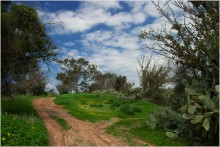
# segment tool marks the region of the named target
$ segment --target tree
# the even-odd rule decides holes
[[[158,97],[160,93],[160,89],[162,85],[170,81],[170,76],[169,76],[171,69],[168,65],[167,67],[161,65],[157,65],[157,62],[152,63],[152,54],[147,61],[146,56],[141,57],[137,60],[140,68],[139,68],[138,72],[140,84],[141,88],[142,87],[144,95],[150,97],[155,100],[160,98]]]
[[[48,96],[55,96],[56,94],[54,90],[55,89],[51,89],[47,92]]]
[[[26,80],[26,75],[34,69],[39,68],[39,62],[49,62],[57,55],[52,51],[57,47],[53,45],[50,39],[46,34],[44,26],[40,21],[35,10],[27,6],[21,5],[11,4],[11,11],[2,11],[1,16],[2,23],[1,30],[2,36],[1,40],[2,44],[1,53],[1,64],[4,66],[1,66],[1,82],[2,86],[1,90],[3,95],[9,95],[13,92],[12,89],[12,85],[19,82],[19,80],[23,81]]]
[[[171,7],[169,2],[168,2],[161,6],[159,2],[156,5],[156,2],[152,1],[159,12],[162,16],[166,18],[167,24],[163,28],[159,29],[151,29],[148,31],[144,31],[140,34],[140,38],[153,40],[154,44],[151,46],[147,46],[147,48],[162,55],[175,61],[177,65],[184,69],[186,74],[191,77],[199,78],[200,77],[206,78],[211,84],[214,79],[217,85],[219,79],[218,75],[219,71],[219,1],[211,1],[197,2],[191,1],[187,3],[182,1],[175,1],[173,4],[182,10],[181,12],[175,12]],[[172,27],[168,28],[169,23]]]
[[[56,87],[60,95],[61,94],[68,94],[69,92],[68,87],[64,84],[59,84],[61,85],[57,85]]]
[[[90,92],[97,90],[107,90],[114,89],[115,82],[117,77],[118,76],[112,73],[106,73],[102,74],[101,72],[97,72],[94,77],[94,83],[91,84],[90,88]]]
[[[121,92],[125,94],[129,91],[132,86],[132,84],[127,82],[127,80],[126,76],[118,76],[116,79],[115,83],[114,88],[116,91]]]
[[[34,69],[27,74],[25,80],[23,77],[20,79],[18,79],[16,84],[13,85],[16,87],[14,93],[19,94],[35,95],[39,95],[46,94],[45,90],[46,82],[47,81],[46,77],[43,72],[40,69],[36,68],[38,69]]]
[[[61,90],[68,91],[68,93],[72,93],[73,91],[77,93],[80,92],[87,92],[89,91],[89,87],[94,77],[94,76],[97,72],[97,68],[95,65],[91,64],[90,65],[88,60],[87,62],[84,58],[80,58],[76,60],[74,59],[68,59],[60,60],[56,61],[60,64],[60,68],[65,72],[58,73],[56,78],[62,82],[62,84],[60,85],[58,85],[58,91],[59,89]]]

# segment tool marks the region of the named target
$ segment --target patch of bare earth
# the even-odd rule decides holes
[[[62,106],[57,105],[52,101],[56,98],[38,98],[33,100],[33,105],[44,122],[48,130],[49,136],[49,145],[52,146],[126,146],[128,145],[126,141],[124,139],[120,138],[115,138],[114,136],[105,133],[104,129],[109,126],[116,122],[117,120],[118,119],[114,118],[110,120],[97,123],[92,123],[85,121],[80,120],[76,118],[69,114],[67,110],[63,109]],[[55,115],[66,120],[67,122],[71,127],[69,130],[62,130],[62,129],[59,125],[54,119],[49,116],[51,115]]]

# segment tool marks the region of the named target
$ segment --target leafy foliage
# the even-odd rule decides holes
[[[144,55],[142,58],[138,59],[138,63],[140,68],[138,70],[139,79],[141,87],[143,90],[143,96],[144,96],[151,99],[155,102],[159,102],[163,99],[160,90],[161,92],[161,89],[162,85],[168,82],[170,78],[169,74],[171,70],[171,69],[169,66],[165,67],[166,66],[161,66],[157,65],[157,62],[153,62],[152,56],[147,59],[146,59]]]
[[[182,72],[188,75],[195,75],[196,77],[201,76],[204,78],[208,78],[211,83],[214,77],[216,80],[216,85],[219,78],[219,29],[219,2],[208,1],[202,2],[195,2],[191,1],[187,2],[181,1],[171,1],[163,4],[158,3],[152,1],[160,14],[166,19],[165,24],[159,29],[151,29],[147,31],[142,32],[139,37],[143,39],[148,39],[153,41],[155,43],[151,46],[147,46],[147,48],[155,52],[173,60],[181,69],[182,67]],[[172,2],[179,10],[178,12],[174,11],[170,4]],[[184,19],[178,19],[180,15]],[[169,23],[172,27],[168,27]],[[194,6],[192,4],[193,2]]]
[[[104,91],[102,90],[107,90],[114,89],[115,84],[117,77],[118,76],[112,73],[104,73],[104,74],[99,71],[94,75],[94,84],[93,82],[89,88],[91,93],[92,92],[97,90]]]
[[[55,47],[50,39],[46,34],[45,30],[44,25],[42,25],[38,17],[36,10],[33,9],[27,6],[21,5],[11,4],[11,11],[5,11],[1,13],[2,26],[1,28],[2,34],[1,41],[2,45],[1,50],[1,59],[2,67],[1,71],[2,95],[11,95],[14,91],[13,84],[17,84],[17,82],[21,82],[26,80],[26,75],[34,69],[38,68],[40,62],[47,62],[52,60],[56,55],[54,52]]]
[[[187,138],[196,145],[218,145],[219,129],[219,88],[218,84],[214,87],[209,88],[208,84],[204,82],[200,82],[194,79],[190,85],[187,80],[183,80],[183,84],[187,87],[185,89],[187,96],[187,103],[180,108],[179,109],[180,113],[175,112],[170,109],[159,111],[157,110],[148,116],[147,125],[152,128],[159,127],[163,128],[167,130],[167,136],[174,139],[180,137]]]
[[[181,115],[174,111],[170,108],[168,107],[164,107],[166,108],[159,109],[152,112],[148,117],[146,122],[147,126],[153,129],[157,127],[162,128],[168,130],[176,129],[177,128],[181,129],[184,124],[185,120],[181,117]],[[178,131],[177,129],[176,131]]]
[[[48,96],[54,96],[58,94],[56,93],[55,93],[54,89],[50,89],[47,93]]]
[[[15,85],[15,89],[17,89],[13,92],[18,94],[35,95],[46,95],[45,88],[47,80],[45,75],[41,70],[37,68],[32,70],[27,74],[25,79],[22,78],[18,80],[17,84]],[[24,80],[21,80],[22,79]]]
[[[126,76],[121,76],[117,77],[115,82],[114,89],[119,92],[126,93],[131,89],[132,85],[132,84],[127,82],[127,80]]]
[[[80,59],[68,59],[60,60],[56,61],[60,64],[61,69],[65,72],[58,73],[56,78],[62,82],[62,84],[57,86],[58,89],[61,94],[66,93],[72,93],[72,91],[75,91],[76,93],[81,92],[87,92],[89,91],[90,83],[93,79],[95,74],[97,73],[97,69],[95,65],[91,64],[83,58],[78,58]]]
[[[106,73],[102,74],[102,73],[98,71],[94,76],[94,83],[92,83],[90,87],[89,86],[90,92],[99,91],[111,91],[113,89],[118,92],[121,93],[128,95],[130,95],[131,91],[131,87],[134,85],[132,83],[128,82],[126,76],[118,76],[114,74],[110,73]]]
[[[218,145],[219,131],[218,133],[219,125],[219,87],[218,85],[210,87],[209,88],[208,84],[204,82],[200,82],[194,79],[193,78],[191,86],[188,82],[189,81],[183,80],[183,84],[184,84],[186,88],[185,89],[187,96],[187,103],[180,108],[179,110],[181,113],[183,118],[186,119],[186,123],[187,123],[191,131],[185,133],[189,133],[189,137],[198,142],[204,142],[204,144],[211,145]]]

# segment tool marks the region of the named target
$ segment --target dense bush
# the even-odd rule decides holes
[[[140,107],[135,106],[133,108],[132,106],[132,111],[140,113],[141,111],[142,113],[142,109],[138,108]]]
[[[127,105],[123,105],[120,109],[121,112],[126,115],[135,115],[135,113],[139,113],[143,111],[138,107],[136,106],[131,107],[133,106]]]
[[[184,89],[185,88],[181,81],[179,82],[177,82],[173,90],[173,91],[169,97],[167,98],[166,103],[168,105],[172,107],[172,109],[176,110],[178,109],[187,102],[185,90],[184,92]]]

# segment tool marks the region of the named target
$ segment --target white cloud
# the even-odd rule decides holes
[[[128,33],[121,31],[122,32],[114,31],[103,31],[98,30],[100,31],[96,31],[86,34],[84,34],[82,38],[84,38],[83,41],[82,41],[85,47],[91,47],[91,44],[98,43],[96,44],[100,44],[100,46],[115,48],[119,48],[118,47],[125,49],[139,49],[140,45],[140,40],[139,42],[138,36],[130,35],[132,34]],[[95,49],[97,50],[96,47]]]
[[[75,45],[75,43],[70,41],[71,42],[66,42],[62,44],[65,46],[70,47]]]
[[[109,9],[121,9],[121,7],[118,1],[114,1],[105,0],[101,1],[90,1],[84,2],[81,6],[81,8],[85,8],[89,6],[97,7],[99,8],[103,8],[108,10]]]
[[[137,2],[133,1],[128,3],[131,8],[131,11],[122,11],[123,9],[119,2],[113,1],[109,1],[108,3],[102,2],[93,2],[83,2],[77,10],[73,11],[67,11],[65,10],[54,12],[55,13],[39,11],[38,14],[44,21],[52,20],[56,22],[63,22],[53,25],[51,34],[67,34],[71,33],[82,32],[81,37],[82,48],[80,50],[71,48],[70,47],[74,46],[74,42],[66,42],[62,44],[63,46],[58,52],[62,55],[60,59],[69,58],[78,58],[82,57],[90,61],[90,63],[97,65],[99,70],[103,72],[110,72],[126,76],[130,82],[134,82],[136,86],[140,86],[136,69],[138,68],[137,58],[150,53],[145,48],[146,45],[152,45],[154,42],[150,40],[139,40],[138,36],[142,30],[146,30],[160,28],[164,18],[161,18],[150,1],[139,1]],[[91,32],[90,29],[99,24],[104,24],[113,28],[112,29],[102,30],[102,29]],[[153,55],[153,60],[160,58],[159,64],[166,64],[165,59],[158,55]],[[149,16],[156,18],[151,24],[143,24]],[[113,14],[109,9],[117,9]],[[130,28],[130,30],[126,30],[123,28]],[[48,86],[54,85],[52,84]]]
[[[131,23],[132,22],[132,18],[130,14],[125,12],[119,12],[121,13],[117,13],[117,14],[111,16],[111,18],[110,16],[106,22],[107,25],[112,26],[119,26],[124,25],[128,23]]]
[[[52,88],[54,91],[54,92],[58,93],[58,91],[55,85],[53,85],[49,83],[45,86],[45,91],[50,91]]]
[[[136,71],[137,65],[137,58],[144,54],[148,53],[147,52],[146,50],[141,50],[142,45],[140,41],[137,36],[130,34],[132,33],[121,31],[122,32],[114,31],[110,31],[98,30],[100,31],[96,31],[85,34],[82,36],[83,40],[82,42],[85,48],[92,50],[92,54],[88,57],[86,59],[90,61],[93,64],[97,65],[99,70],[103,72],[110,72],[115,73],[118,75],[123,75],[127,76],[127,77],[130,82],[134,82],[137,87],[139,84],[138,76]]]
[[[70,50],[67,54],[67,56],[74,58],[75,57],[79,56],[79,54],[77,50]]]
[[[91,1],[87,2],[82,2],[79,8],[74,11],[66,10],[62,10],[54,12],[48,12],[41,10],[37,11],[39,16],[43,22],[44,23],[54,23],[51,25],[49,25],[50,29],[51,29],[50,34],[54,34],[59,35],[86,31],[97,25],[102,24],[113,27],[116,29],[121,29],[129,27],[132,24],[139,24],[143,23],[146,19],[146,15],[143,11],[142,9],[134,7],[131,13],[126,11],[123,11],[122,7],[119,2],[115,1],[99,2],[94,1]],[[115,9],[120,10],[115,13],[112,12],[111,9]]]

